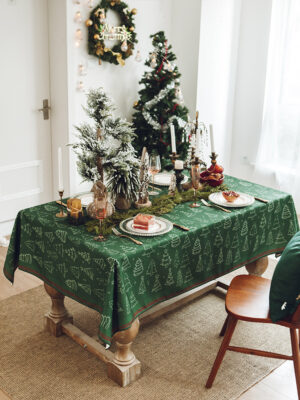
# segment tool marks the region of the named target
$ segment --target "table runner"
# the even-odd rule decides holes
[[[188,203],[177,205],[175,210],[163,216],[171,221],[191,228],[189,232],[182,231],[175,228],[167,234],[161,236],[141,238],[143,245],[139,246],[126,239],[110,235],[106,242],[95,242],[84,226],[70,226],[66,220],[54,217],[58,207],[55,202],[48,203],[20,211],[16,219],[4,267],[4,274],[13,283],[16,268],[32,273],[64,294],[100,312],[102,316],[98,335],[105,343],[110,344],[114,332],[128,328],[137,316],[158,303],[182,293],[268,254],[281,252],[299,227],[292,197],[288,194],[232,177],[226,175],[225,182],[231,190],[235,190],[270,200],[268,205],[257,201],[249,207],[232,209],[231,215],[216,209],[203,206],[195,209],[190,208]]]

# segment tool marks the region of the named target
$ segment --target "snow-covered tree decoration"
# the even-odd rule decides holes
[[[85,123],[76,128],[79,134],[79,142],[71,145],[78,157],[77,165],[79,173],[85,181],[90,181],[94,182],[99,180],[103,181],[104,173],[107,180],[107,186],[114,198],[120,195],[129,200],[136,199],[139,186],[139,160],[135,155],[135,151],[131,143],[135,135],[132,125],[124,119],[113,117],[112,112],[116,109],[110,98],[106,94],[102,88],[90,90],[87,97],[87,107],[84,108],[86,112],[94,122],[93,127],[89,124]]]
[[[140,97],[139,101],[135,103],[134,107],[136,111],[133,116],[133,121],[137,135],[133,145],[140,154],[143,147],[146,146],[149,153],[154,152],[158,153],[161,157],[163,167],[171,163],[168,156],[171,154],[170,131],[169,126],[171,123],[175,126],[177,151],[181,159],[185,159],[188,146],[188,140],[185,128],[188,120],[188,111],[183,102],[182,93],[180,87],[180,74],[175,63],[176,58],[175,54],[171,51],[172,46],[168,44],[168,42],[163,31],[150,36],[153,38],[152,43],[154,48],[145,63],[145,65],[151,68],[151,72],[145,72],[140,82],[144,86],[139,92]]]

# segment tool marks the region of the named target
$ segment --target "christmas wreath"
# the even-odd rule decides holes
[[[125,66],[125,61],[124,60],[132,55],[135,43],[137,43],[134,21],[134,15],[138,12],[135,8],[129,10],[128,5],[120,0],[102,0],[97,7],[93,9],[88,20],[86,21],[86,25],[88,28],[88,48],[89,54],[95,55],[99,60],[99,64],[103,61],[107,61],[114,64]],[[110,26],[106,19],[106,14],[109,8],[110,9],[118,13],[120,18],[120,26],[116,27]],[[118,40],[118,43],[111,48],[106,47],[104,40]]]

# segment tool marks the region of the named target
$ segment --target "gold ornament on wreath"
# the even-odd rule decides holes
[[[99,64],[105,61],[118,65],[125,66],[125,60],[132,55],[135,43],[137,43],[134,20],[134,17],[138,10],[134,9],[130,10],[128,6],[125,2],[118,0],[112,1],[106,0],[102,0],[92,11],[85,23],[88,29],[88,53],[95,56],[99,59]],[[107,18],[107,10],[112,10],[118,13],[120,20],[120,26],[111,26]],[[108,46],[104,43],[110,40],[117,41],[119,42],[111,48],[107,47]]]

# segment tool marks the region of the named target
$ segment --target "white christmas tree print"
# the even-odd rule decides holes
[[[125,291],[128,292],[129,289],[133,287],[132,286],[128,276],[125,272],[124,274],[124,279],[123,279]]]
[[[283,244],[287,241],[286,240],[283,236],[281,232],[278,232],[278,233],[275,240],[276,244]]]
[[[180,266],[180,260],[178,250],[175,251],[174,260],[174,266],[177,270]]]
[[[184,241],[182,248],[185,249],[190,247],[191,245],[191,243],[188,235],[186,233]]]
[[[193,277],[191,271],[189,267],[186,268],[185,277],[185,283],[188,283],[192,281]]]
[[[52,243],[54,240],[55,239],[54,234],[53,232],[45,232],[45,235],[48,242]]]
[[[204,270],[202,260],[201,254],[198,259],[198,260],[195,271],[198,272],[202,272]]]
[[[259,245],[258,235],[257,237],[256,235],[255,242],[253,247],[253,251],[256,251],[258,249]]]
[[[231,247],[235,249],[236,248],[238,248],[240,244],[239,243],[239,238],[237,233],[236,233],[233,238],[232,242]]]
[[[246,220],[243,222],[241,233],[241,236],[243,236],[247,235],[248,231],[248,224]]]
[[[180,238],[177,236],[173,236],[171,240],[171,246],[174,248],[178,247],[180,244]]]
[[[230,218],[228,216],[224,221],[224,229],[229,229],[231,227],[232,223]]]
[[[229,231],[226,236],[225,243],[225,248],[230,248],[230,238]]]
[[[197,238],[194,243],[192,251],[192,254],[195,255],[200,254],[201,250],[201,247],[200,240]]]
[[[46,269],[51,275],[54,269],[53,263],[50,261],[45,261],[44,264],[45,269]]]
[[[266,240],[265,236],[265,232],[263,231],[260,242],[260,244],[264,244]]]
[[[91,289],[90,285],[81,283],[78,283],[78,286],[84,291],[88,294],[91,294]]]
[[[234,259],[234,263],[238,263],[236,262],[240,261],[241,255],[240,256],[240,251],[241,250],[237,249]]]
[[[282,221],[283,220],[288,219],[292,216],[291,215],[290,211],[287,205],[284,205],[281,216]]]
[[[143,264],[140,258],[139,257],[135,264],[135,266],[133,272],[134,276],[138,276],[142,274],[143,272]]]
[[[265,228],[263,227],[265,227],[267,222],[265,216],[266,215],[263,215],[260,221],[260,228],[263,229]]]
[[[249,235],[252,237],[257,235],[257,228],[256,224],[253,224],[250,230]]]
[[[268,204],[268,213],[272,212],[274,209],[274,203],[272,202]]]
[[[129,267],[130,269],[131,265],[127,256],[128,255],[125,255],[122,263],[122,267],[125,272]]]
[[[64,278],[66,277],[67,269],[65,263],[61,263],[57,264],[58,271],[59,271]]]
[[[222,245],[223,243],[223,239],[220,233],[221,232],[218,232],[215,238],[214,242],[214,246],[218,247]]]
[[[185,269],[185,267],[189,265],[189,257],[187,253],[188,252],[184,252],[183,254],[181,268],[184,269]]]
[[[169,255],[167,250],[165,249],[163,253],[161,264],[162,266],[167,268],[168,267],[171,265],[171,259]]]
[[[217,260],[217,264],[219,264],[223,263],[223,252],[222,247],[219,252],[218,259]]]
[[[65,280],[66,284],[71,290],[76,291],[77,289],[77,284],[75,280],[66,280],[66,282]]]
[[[67,232],[61,230],[57,230],[56,232],[56,236],[58,237],[61,242],[66,243],[67,233]]]
[[[152,290],[152,292],[159,292],[157,291],[161,290],[162,287],[159,280],[159,275],[156,275],[155,278],[154,284]]]
[[[144,294],[146,292],[146,288],[144,279],[144,275],[143,277],[142,275],[139,287],[139,289],[138,293],[140,294]]]
[[[272,228],[275,232],[276,231],[279,229],[280,225],[279,219],[277,215],[273,218],[272,223]]]
[[[84,273],[91,279],[93,280],[94,276],[94,270],[91,268],[83,268]]]
[[[289,236],[293,236],[294,235],[296,231],[294,225],[292,221],[290,221],[289,225],[288,232],[287,232]]]
[[[242,251],[244,251],[245,252],[249,250],[248,238],[246,237],[244,241],[243,248],[242,246]]]
[[[232,265],[232,251],[229,249],[226,256],[226,260],[225,263],[227,266]]]
[[[173,276],[171,268],[169,268],[168,275],[166,282],[166,286],[172,286],[174,283],[175,282]]]
[[[267,237],[267,241],[266,244],[269,245],[273,244],[274,241],[272,232],[270,230]]]
[[[178,270],[177,277],[177,286],[180,287],[182,286],[183,282],[183,277],[181,271],[182,270]]]
[[[155,260],[151,260],[149,266],[148,266],[146,274],[152,276],[156,275],[157,274],[157,270],[156,265],[154,261]]]
[[[234,231],[239,231],[240,227],[240,223],[238,218],[236,218],[232,229]]]
[[[211,252],[211,246],[209,241],[207,241],[204,249],[204,253],[205,255],[209,255]]]

